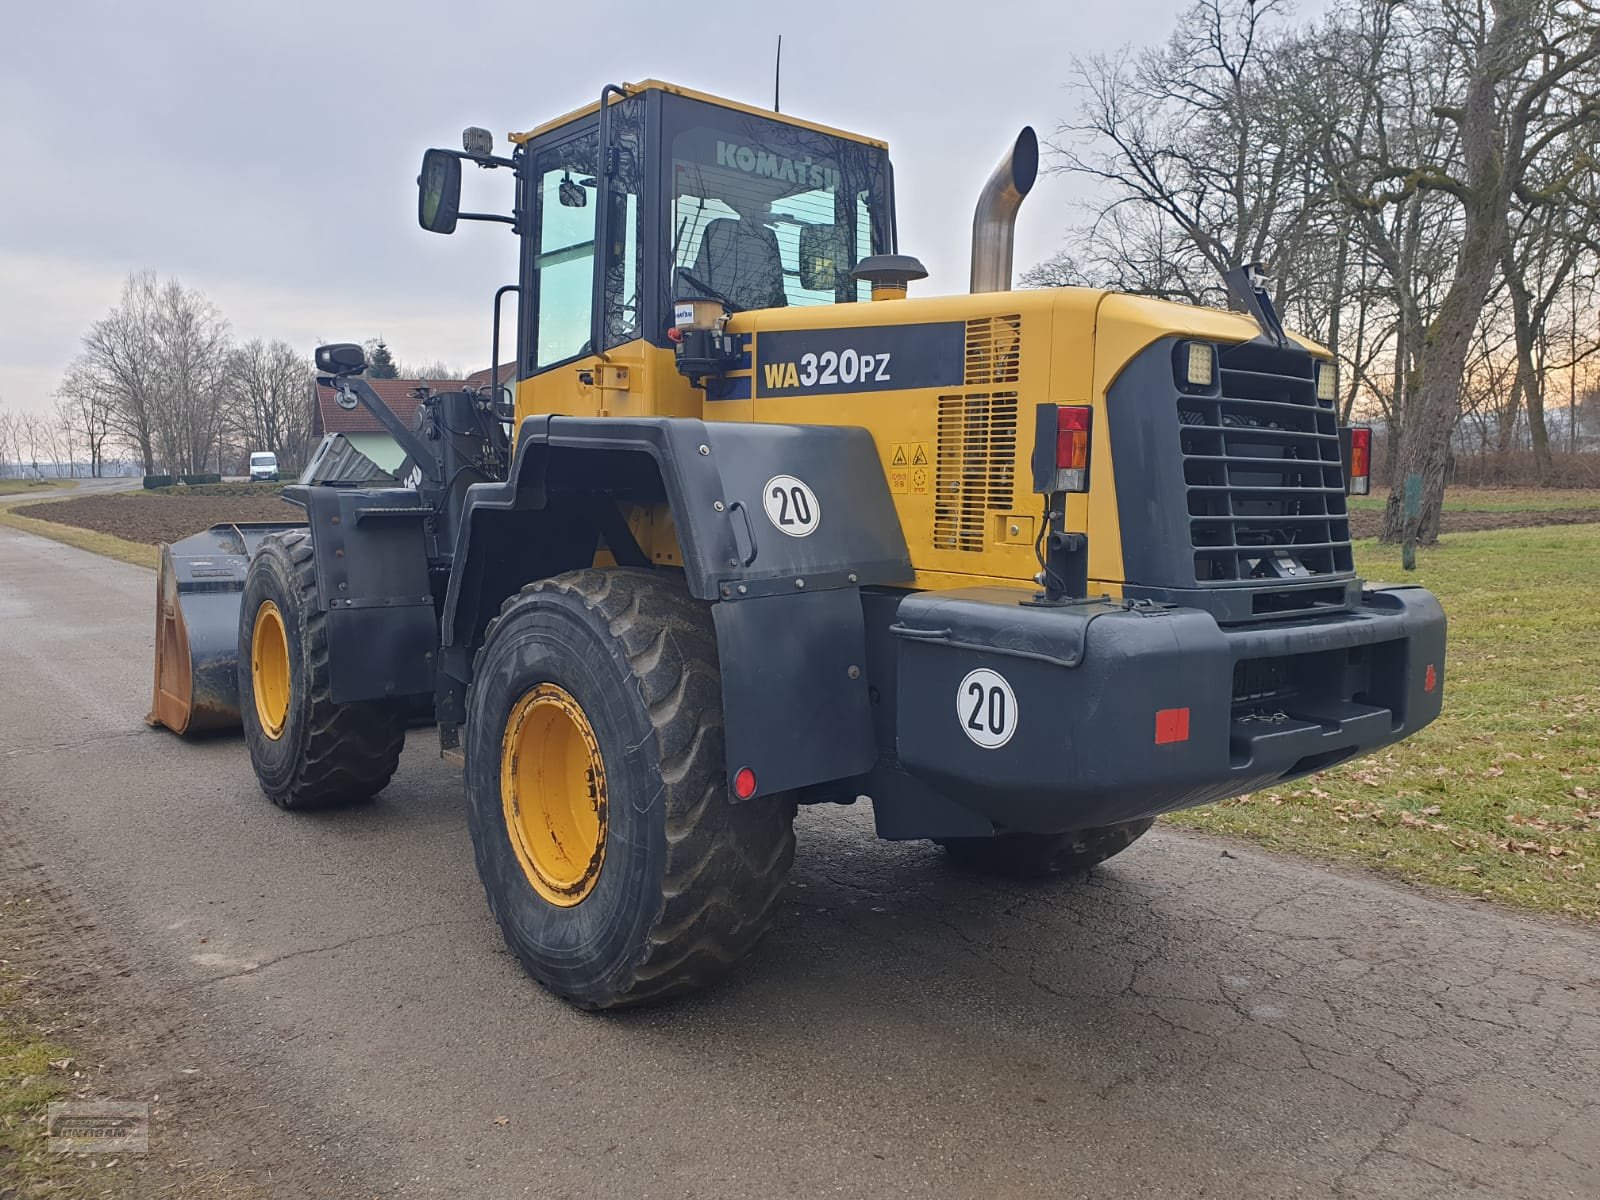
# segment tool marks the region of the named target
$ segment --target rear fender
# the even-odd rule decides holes
[[[545,415],[524,420],[508,480],[469,488],[442,620],[440,721],[459,724],[473,652],[502,601],[526,583],[591,564],[602,540],[622,565],[651,565],[616,523],[616,500],[670,506],[689,594],[712,604],[721,662],[729,776],[749,766],[762,795],[862,773],[877,759],[868,704],[860,586],[910,582],[910,558],[871,435],[857,428],[733,424],[682,418],[571,418]]]

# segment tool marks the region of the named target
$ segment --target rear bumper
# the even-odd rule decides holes
[[[1418,587],[1367,589],[1353,611],[1253,626],[1225,627],[1197,608],[1133,609],[1105,602],[1050,608],[1019,607],[1017,592],[997,589],[915,594],[901,602],[893,630],[898,642],[896,719],[900,767],[964,808],[1008,828],[1041,832],[1099,826],[1226,798],[1316,771],[1407,737],[1439,715],[1443,692],[1446,619],[1435,597]],[[992,701],[997,713],[975,712],[981,685],[1011,692]]]

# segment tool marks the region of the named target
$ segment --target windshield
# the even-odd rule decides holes
[[[680,98],[668,110],[669,266],[673,298],[707,292],[741,309],[827,304],[870,299],[870,286],[850,279],[850,271],[863,257],[891,250],[887,154],[877,147],[770,119]]]
[[[253,453],[250,458],[251,465],[255,466],[264,465],[275,465],[275,455],[271,453]]]

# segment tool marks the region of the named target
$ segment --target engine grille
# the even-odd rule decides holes
[[[966,328],[964,385],[972,390],[938,397],[935,461],[933,543],[935,549],[980,552],[985,548],[989,513],[1011,511],[1014,507],[1019,396],[1014,388],[1020,378],[1020,315],[1008,315],[969,321]]]
[[[1289,584],[1354,570],[1334,404],[1316,400],[1311,357],[1248,343],[1220,348],[1220,388],[1217,396],[1180,395],[1177,406],[1196,583],[1280,580]]]

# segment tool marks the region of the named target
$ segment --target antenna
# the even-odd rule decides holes
[[[778,36],[774,78],[774,112],[780,111],[781,58],[782,37],[781,32]]]

